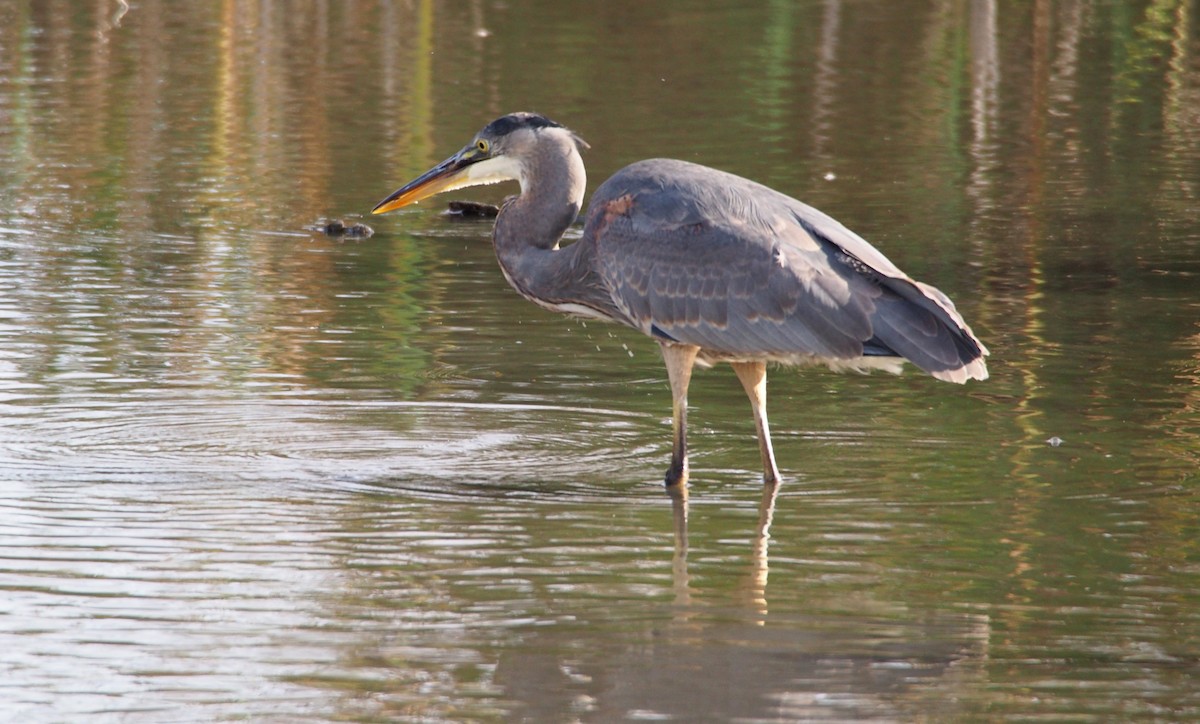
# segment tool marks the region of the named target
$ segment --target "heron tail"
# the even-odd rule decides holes
[[[987,380],[988,372],[984,358],[989,352],[963,320],[948,297],[935,287],[907,279],[880,276],[882,295],[875,300],[876,309],[872,319],[874,336],[864,344],[864,355],[899,355],[938,379],[959,383],[972,379]]]

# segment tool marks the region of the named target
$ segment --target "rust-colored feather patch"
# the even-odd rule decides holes
[[[605,203],[602,207],[594,212],[596,220],[593,236],[597,238],[601,236],[615,219],[628,215],[634,204],[633,194],[625,194]]]

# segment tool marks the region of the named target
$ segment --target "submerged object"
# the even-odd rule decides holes
[[[356,222],[357,223],[347,224],[338,218],[310,228],[331,237],[363,238],[367,238],[373,235],[374,231],[371,227],[365,224]]]
[[[450,201],[447,205],[446,215],[464,219],[493,219],[497,217],[501,208],[491,204],[467,201]]]

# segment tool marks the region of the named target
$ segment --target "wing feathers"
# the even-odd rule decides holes
[[[939,377],[955,381],[986,377],[983,348],[947,297],[934,287],[912,281],[872,246],[828,216],[758,184],[708,168],[676,161],[657,160],[628,166],[598,189],[591,208],[609,208],[608,199],[624,198],[620,214],[590,214],[583,238],[595,245],[599,276],[629,323],[645,332],[702,347],[710,356],[736,358],[817,358],[839,367],[867,355],[896,355]]]

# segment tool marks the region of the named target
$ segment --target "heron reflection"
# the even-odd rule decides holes
[[[744,589],[750,606],[757,614],[764,616],[768,613],[766,595],[769,567],[770,527],[772,523],[779,487],[778,483],[763,486],[754,538],[751,550],[751,566]],[[674,535],[673,580],[676,605],[687,611],[692,603],[688,555],[689,544],[688,533],[688,487],[680,485],[668,487],[667,491],[672,502]]]
[[[450,189],[517,180],[522,193],[506,202],[496,217],[492,241],[505,279],[524,297],[545,308],[586,318],[617,322],[635,328],[659,342],[673,397],[673,452],[664,482],[674,486],[687,482],[687,393],[694,364],[730,363],[749,398],[756,425],[764,482],[772,485],[781,479],[772,448],[766,409],[766,363],[821,364],[839,370],[883,369],[897,373],[905,359],[942,381],[986,380],[985,349],[943,292],[908,277],[869,243],[820,211],[755,182],[711,168],[677,160],[653,159],[628,165],[599,187],[593,195],[580,240],[560,248],[561,237],[579,214],[585,190],[585,171],[580,151],[588,146],[568,128],[535,113],[514,113],[491,121],[463,149],[382,200],[372,212],[382,214]]]

